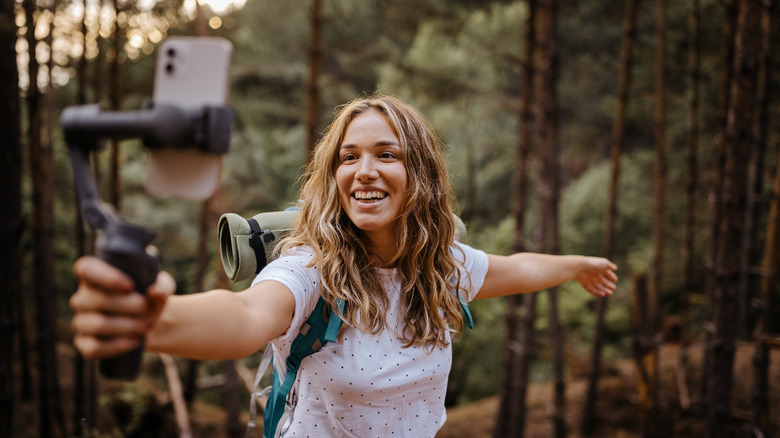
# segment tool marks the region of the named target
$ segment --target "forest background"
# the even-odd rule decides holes
[[[376,89],[401,96],[423,112],[446,143],[461,216],[468,226],[467,243],[496,254],[524,250],[609,256],[620,265],[621,283],[608,305],[587,295],[574,283],[534,296],[473,303],[477,328],[456,343],[447,405],[452,408],[492,397],[498,402],[480,436],[523,436],[534,383],[552,382],[543,435],[702,436],[774,436],[780,428],[779,401],[777,294],[780,115],[778,62],[778,8],[769,0],[699,0],[461,1],[251,0],[244,2],[3,0],[0,9],[0,82],[3,196],[1,273],[0,436],[239,436],[246,419],[247,381],[260,356],[229,363],[203,363],[148,355],[139,382],[123,385],[103,379],[71,349],[68,299],[76,287],[71,271],[74,259],[90,252],[95,238],[79,217],[66,147],[58,120],[64,106],[99,102],[107,110],[138,110],[151,95],[156,48],[169,35],[224,36],[234,44],[229,101],[237,116],[218,194],[205,203],[152,197],[143,188],[147,155],[138,141],[113,142],[92,160],[103,198],[130,220],[156,229],[164,267],[177,278],[179,294],[227,285],[216,252],[216,219],[226,211],[248,216],[294,205],[301,171],[311,148],[339,105]],[[607,395],[598,379],[623,372],[632,385]],[[583,396],[567,404],[566,385],[576,379],[587,381]],[[620,418],[605,412],[621,404],[629,407]],[[205,421],[215,411],[220,427]]]

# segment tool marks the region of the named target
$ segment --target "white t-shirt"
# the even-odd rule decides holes
[[[390,306],[386,313],[387,324],[395,330],[384,330],[374,335],[364,333],[353,327],[348,328],[338,342],[330,342],[302,361],[295,386],[298,400],[283,437],[433,437],[446,420],[444,400],[452,359],[451,345],[429,351],[424,347],[403,347],[395,333],[402,333],[403,321],[400,317],[400,279],[396,269],[379,269],[382,283],[388,295]],[[286,373],[285,360],[301,326],[313,310],[319,298],[320,277],[316,267],[306,268],[314,255],[308,247],[301,247],[269,264],[256,278],[252,284],[269,279],[282,283],[293,293],[296,306],[290,327],[284,335],[273,340],[274,362],[281,377]],[[456,242],[465,255],[464,266],[469,275],[462,275],[466,282],[467,300],[472,300],[483,283],[489,265],[486,253]],[[455,257],[461,258],[461,251],[454,250]]]

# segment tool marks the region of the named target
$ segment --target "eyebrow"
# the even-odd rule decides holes
[[[396,141],[392,140],[380,140],[372,145],[372,147],[393,146],[400,148],[400,143]],[[358,145],[353,143],[344,143],[340,145],[340,149],[353,149],[358,147]]]

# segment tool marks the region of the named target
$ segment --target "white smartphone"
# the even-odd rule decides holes
[[[154,104],[174,104],[181,107],[198,108],[208,105],[225,105],[228,93],[230,64],[232,53],[232,44],[223,38],[205,37],[172,37],[165,40],[158,49],[153,98]],[[147,190],[154,194],[199,199],[205,199],[212,195],[219,183],[221,172],[221,156],[192,149],[161,148],[150,151],[146,184]]]

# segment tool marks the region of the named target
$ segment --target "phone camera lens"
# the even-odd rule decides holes
[[[174,69],[174,64],[172,63],[167,63],[165,66],[165,71],[168,73],[173,73]]]
[[[168,56],[170,57],[174,57],[176,54],[176,50],[173,48],[169,48],[167,51]]]

